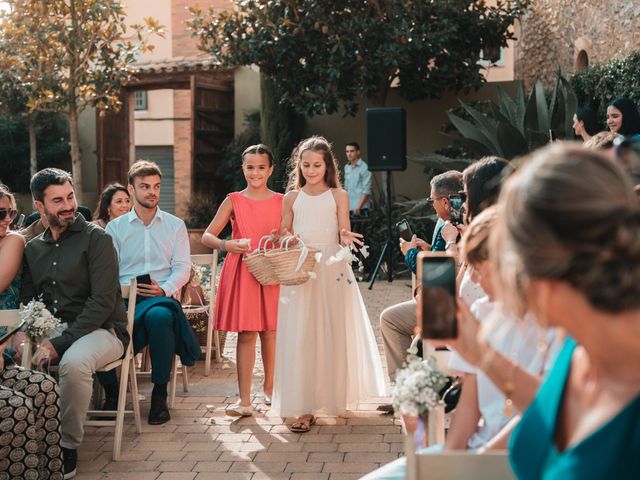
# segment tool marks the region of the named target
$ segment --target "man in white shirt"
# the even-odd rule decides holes
[[[158,208],[162,173],[154,162],[138,161],[131,166],[128,175],[128,190],[134,201],[134,207],[130,212],[108,223],[106,230],[112,237],[119,259],[120,284],[128,284],[133,277],[150,275],[150,283],[138,282],[136,316],[134,327],[134,338],[148,344],[152,365],[152,380],[154,384],[148,421],[152,424],[163,424],[171,418],[166,404],[167,388],[177,344],[176,331],[176,311],[168,301],[158,301],[163,297],[173,297],[188,282],[190,274],[190,249],[186,226],[182,220]],[[137,340],[136,348],[142,347]]]

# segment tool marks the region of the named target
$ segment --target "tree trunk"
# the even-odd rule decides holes
[[[69,121],[72,167],[73,185],[77,201],[80,204],[83,198],[82,187],[82,164],[79,144],[78,125],[78,113],[75,106],[71,106],[68,113]]]
[[[38,170],[37,161],[37,142],[36,135],[35,120],[33,116],[29,116],[27,119],[30,153],[30,173],[32,178]]]

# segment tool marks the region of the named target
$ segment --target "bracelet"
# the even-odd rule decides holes
[[[220,249],[221,251],[226,252],[226,246],[225,248],[226,240],[221,240],[220,245]]]
[[[445,249],[448,249],[451,245],[455,245],[458,243],[454,240],[449,240],[451,241],[447,241],[445,245]]]
[[[512,397],[514,393],[516,388],[515,381],[515,373],[517,365],[514,361],[509,370],[509,376],[505,382],[504,389],[505,401],[503,409],[504,416],[510,417],[514,415],[513,402]]]

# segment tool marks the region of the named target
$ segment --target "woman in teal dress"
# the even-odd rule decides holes
[[[512,468],[519,479],[571,480],[610,479],[640,479],[640,205],[629,178],[617,165],[596,153],[579,147],[559,144],[533,153],[506,182],[499,201],[500,219],[492,235],[491,259],[498,278],[497,290],[511,311],[520,314],[531,310],[542,325],[559,327],[566,332],[564,345],[551,371],[511,437],[510,454]]]

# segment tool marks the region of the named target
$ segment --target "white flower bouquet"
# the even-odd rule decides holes
[[[21,303],[18,315],[20,319],[25,321],[25,326],[24,331],[34,345],[41,343],[52,335],[54,331],[62,322],[50,312],[42,301],[42,295],[36,299],[32,299],[26,306]]]
[[[436,359],[431,355],[426,361],[416,355],[414,350],[409,352],[404,367],[397,371],[395,379],[395,386],[392,392],[392,402],[395,411],[403,415],[416,416],[422,416],[441,402],[440,392],[447,383],[447,377],[437,368]]]

